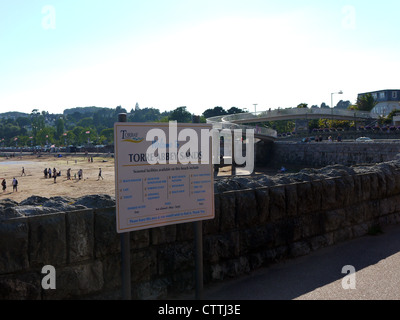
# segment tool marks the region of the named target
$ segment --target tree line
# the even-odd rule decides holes
[[[64,110],[63,114],[51,114],[47,111],[40,111],[34,108],[30,114],[15,112],[8,112],[0,114],[0,147],[31,147],[48,145],[63,146],[108,145],[113,144],[114,138],[114,124],[117,120],[120,113],[126,113],[128,122],[163,122],[176,121],[180,123],[192,123],[194,115],[189,112],[185,106],[176,108],[175,110],[162,112],[158,109],[154,108],[140,108],[138,104],[129,111],[119,105],[115,108],[85,107],[79,107]],[[230,112],[245,112],[238,108],[234,107],[227,111],[220,107],[216,107],[216,113],[230,114]],[[207,109],[200,117],[200,122],[205,123],[207,118],[211,114],[213,109]]]
[[[129,111],[119,106],[115,108],[85,107],[72,108],[64,110],[63,114],[51,114],[47,111],[40,111],[34,108],[30,114],[9,112],[0,114],[0,147],[29,147],[49,145],[63,146],[98,145],[109,145],[114,143],[114,123],[120,113],[126,113],[128,122],[163,122],[176,121],[180,123],[192,123],[194,115],[189,112],[185,106],[179,107],[174,110],[161,112],[155,108],[141,108],[137,105]],[[221,105],[205,110],[200,116],[200,122],[205,123],[207,118],[247,112],[247,110],[235,107],[225,110]],[[356,105],[352,105],[348,102],[342,102],[338,104],[352,110],[370,111],[377,105],[371,94],[358,98]],[[294,121],[282,121],[267,122],[259,125],[266,126],[273,128],[279,132],[291,132],[295,126]],[[320,128],[328,126],[350,126],[350,122],[335,122],[329,123],[328,119],[315,120],[310,124],[312,128]],[[297,108],[308,108],[308,104],[300,103]],[[321,108],[327,107],[323,102]]]

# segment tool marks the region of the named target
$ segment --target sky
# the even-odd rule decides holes
[[[186,106],[189,112],[200,115],[207,109],[221,106],[227,110],[233,106],[253,112],[279,108],[295,107],[302,102],[310,105],[335,104],[341,99],[355,103],[358,93],[387,89],[400,89],[400,80],[399,1],[321,0],[120,0],[0,0],[0,112],[17,111],[29,113],[34,109],[51,113],[62,113],[64,109],[91,106],[113,108],[120,106],[129,111],[138,103],[140,108],[156,108],[163,112]]]

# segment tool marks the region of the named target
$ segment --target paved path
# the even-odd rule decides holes
[[[295,299],[316,300],[400,300],[400,226],[392,226],[384,228],[384,233],[376,236],[367,236],[327,248],[322,249],[307,256],[298,258],[263,269],[254,272],[250,275],[210,286],[205,286],[204,295],[204,300],[291,300]],[[342,272],[342,268],[347,265],[353,265],[356,271],[355,276],[356,290],[345,290],[342,286],[343,279],[348,280],[349,275]]]

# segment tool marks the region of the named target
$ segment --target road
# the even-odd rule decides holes
[[[238,279],[226,281],[209,286],[205,285],[204,294],[204,300],[400,300],[400,225],[384,227],[383,233],[375,236],[367,236],[330,247],[322,249],[307,256],[294,259],[259,270]],[[355,274],[342,273],[343,267],[349,265],[355,268]],[[355,284],[355,289],[343,289],[343,284]]]

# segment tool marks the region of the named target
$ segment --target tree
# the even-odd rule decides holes
[[[307,109],[308,108],[308,104],[306,103],[302,103],[300,104],[296,107],[300,109],[301,108],[306,108]]]
[[[323,102],[320,107],[321,108],[329,108],[329,106],[325,104],[327,103]]]
[[[206,118],[209,118],[219,116],[227,115],[227,113],[222,107],[218,106],[217,106],[212,109],[208,109],[203,112],[203,116]]]
[[[56,137],[59,141],[61,139],[64,132],[64,120],[62,118],[58,118],[56,121]]]
[[[358,110],[362,111],[366,111],[370,112],[377,104],[377,102],[371,93],[367,93],[369,94],[360,95],[357,100],[356,105]]]
[[[105,137],[105,138],[109,144],[112,144],[114,140],[114,129],[112,128],[107,128],[109,129],[105,129],[101,131],[100,135]]]
[[[178,107],[178,108],[172,111],[169,117],[169,120],[174,120],[178,122],[179,123],[188,123],[192,122],[192,115],[186,110],[186,106],[181,106],[183,107]]]
[[[231,115],[232,114],[237,114],[244,113],[245,111],[236,107],[230,107],[232,108],[228,109],[227,114]]]

